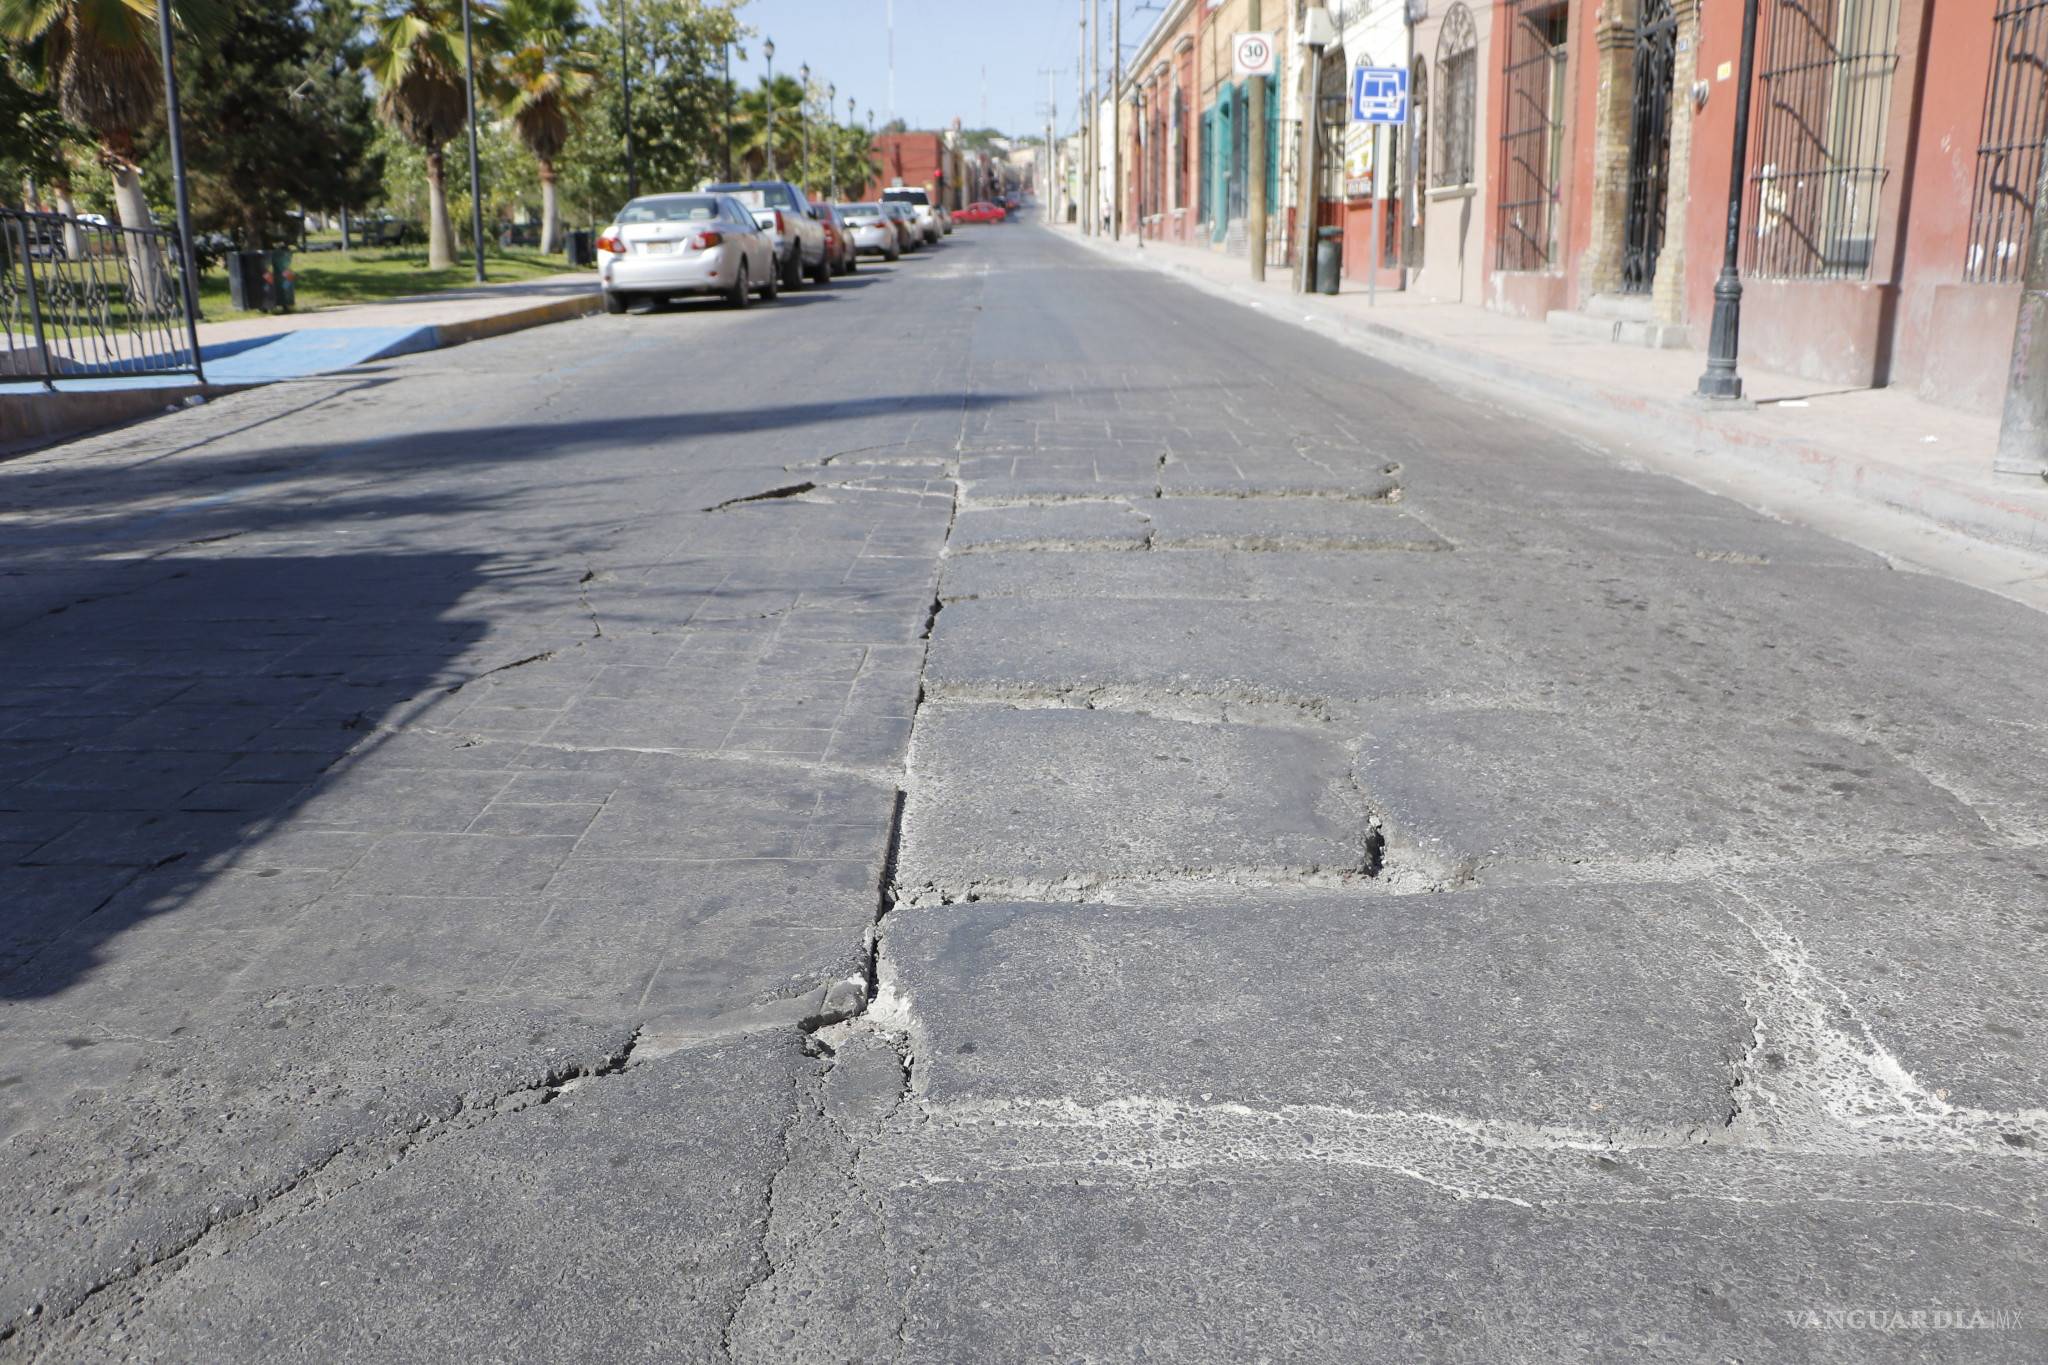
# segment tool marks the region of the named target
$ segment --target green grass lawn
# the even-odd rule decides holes
[[[429,270],[424,246],[301,253],[294,253],[292,269],[296,279],[296,309],[302,312],[475,286],[473,265],[466,255],[452,269]],[[563,255],[516,249],[493,249],[485,253],[486,277],[490,283],[517,282],[566,272],[569,268]],[[221,321],[260,315],[230,308],[228,279],[224,267],[216,267],[200,277],[201,309],[205,321]]]

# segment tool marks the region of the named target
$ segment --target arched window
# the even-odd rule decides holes
[[[1469,7],[1461,0],[1449,7],[1439,34],[1436,60],[1438,85],[1436,178],[1433,183],[1442,187],[1468,186],[1475,182],[1478,76],[1476,27]]]

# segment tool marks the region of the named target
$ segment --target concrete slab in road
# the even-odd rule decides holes
[[[1985,823],[1956,798],[1874,746],[1791,724],[1694,723],[1648,715],[1563,713],[1511,709],[1403,710],[1373,716],[1359,754],[1358,781],[1387,828],[1389,872],[1411,871],[1433,880],[1504,882],[1699,874],[1719,867],[1859,856],[1871,852],[1962,851],[1990,843]]]
[[[1350,785],[1348,760],[1341,745],[1315,735],[1284,729],[1181,722],[1123,713],[933,704],[920,712],[897,874],[898,895],[912,902],[994,897],[1076,899],[1122,884],[1223,878],[1262,882],[1354,879],[1367,872],[1367,813]]]
[[[1391,896],[1377,890],[1239,893],[1195,903],[1098,906],[986,903],[896,909],[886,920],[881,975],[917,1042],[919,1087],[932,1103],[1059,1100],[1088,1106],[1139,1097],[1186,1103],[1337,1106],[1637,1134],[1707,1133],[1727,1122],[1733,1067],[1753,1041],[1743,982],[1763,954],[1710,888],[1636,885]]]

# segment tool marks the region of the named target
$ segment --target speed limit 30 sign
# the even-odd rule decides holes
[[[1273,35],[1266,33],[1243,33],[1233,39],[1233,62],[1235,77],[1242,78],[1274,75],[1276,63],[1276,47]]]

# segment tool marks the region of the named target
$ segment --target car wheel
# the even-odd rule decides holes
[[[752,294],[746,262],[743,256],[737,266],[734,283],[726,295],[726,301],[732,309],[743,310],[749,307],[752,301]]]
[[[760,297],[765,302],[773,302],[780,297],[781,281],[771,256],[770,266],[760,290]]]
[[[858,272],[859,266],[858,254],[847,257],[845,268],[845,273],[850,275]]]
[[[620,315],[626,313],[630,304],[630,298],[613,290],[604,290],[603,295],[603,306],[606,313],[612,315]]]
[[[811,270],[810,277],[813,282],[819,285],[830,285],[833,275],[830,257],[822,252],[816,264]]]
[[[804,276],[800,249],[791,252],[783,269],[781,283],[783,288],[794,290],[800,289]]]

